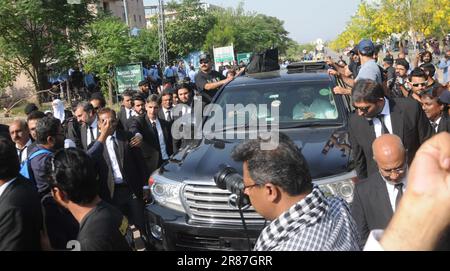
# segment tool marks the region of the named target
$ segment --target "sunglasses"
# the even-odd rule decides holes
[[[210,61],[208,60],[202,60],[201,59],[200,64],[209,64]]]
[[[417,83],[411,85],[414,87],[426,86],[429,84],[426,82],[421,82],[423,83]]]
[[[363,107],[352,106],[355,108],[355,109],[360,111],[364,113],[368,113],[369,110],[371,106]]]

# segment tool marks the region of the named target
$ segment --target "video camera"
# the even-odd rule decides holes
[[[234,202],[231,203],[240,209],[247,209],[251,204],[249,197],[244,193],[245,187],[242,176],[232,167],[222,165],[220,171],[213,177],[217,187],[223,190],[229,190],[232,194],[236,196]]]

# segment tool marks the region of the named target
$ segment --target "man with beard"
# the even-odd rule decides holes
[[[227,84],[235,78],[233,76],[225,77],[220,73],[212,69],[212,64],[210,56],[203,53],[200,57],[200,70],[195,77],[195,82],[198,90],[207,94],[208,94],[212,99],[221,87]]]
[[[396,76],[394,84],[390,94],[391,99],[392,98],[404,98],[409,96],[409,86],[407,85],[408,77],[409,63],[404,59],[397,59],[396,61],[395,70],[395,74]]]
[[[408,165],[414,157],[415,153],[422,143],[432,136],[432,128],[422,109],[418,103],[408,99],[389,99],[384,96],[384,91],[382,86],[371,80],[360,80],[355,85],[352,91],[352,98],[356,111],[351,116],[349,122],[349,136],[353,151],[353,155],[356,166],[356,170],[359,178],[363,179],[378,171],[376,164],[373,160],[372,144],[375,139],[385,134],[394,134],[400,137],[404,146],[408,149]]]

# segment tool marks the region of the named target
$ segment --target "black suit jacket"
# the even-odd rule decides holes
[[[174,121],[173,117],[173,113],[171,111],[171,115],[172,119],[171,121],[166,120],[166,115],[165,116],[164,112],[162,108],[160,108],[158,114],[158,118],[161,119],[165,120],[171,125],[172,125],[173,121]]]
[[[132,191],[137,197],[142,199],[143,195],[143,187],[146,183],[148,174],[143,159],[142,154],[139,148],[130,148],[129,141],[132,136],[129,132],[118,130],[116,132],[118,147],[119,154],[116,156],[118,160],[119,165],[124,181],[128,184]],[[111,198],[113,198],[114,192],[114,181],[112,167],[107,147],[105,142],[103,153],[108,169],[107,178],[107,183]]]
[[[0,124],[0,136],[4,137],[11,140],[10,134],[9,131],[9,126],[2,124]]]
[[[421,144],[432,136],[433,130],[424,112],[418,103],[409,99],[389,99],[391,121],[394,135],[399,136],[408,152],[408,163],[411,163],[417,151]],[[376,137],[373,124],[372,124],[364,118],[359,116],[354,112],[349,119],[349,136],[352,148],[352,151],[358,176],[360,179],[364,179],[374,173],[378,172],[377,165],[373,159],[372,144]]]
[[[84,149],[86,151],[91,147],[94,142],[93,140],[89,146],[87,144],[87,136],[88,130],[87,125],[81,125],[80,130],[80,136],[82,149]],[[100,129],[97,128],[97,133],[96,137],[100,136],[99,135]]]
[[[32,183],[21,178],[17,178],[14,182],[9,185],[0,197],[0,251],[11,250],[26,250],[28,251],[41,250],[40,239],[40,232],[42,228],[42,222],[41,203],[37,192]]]
[[[76,145],[78,148],[83,149],[83,146],[81,142],[81,135],[80,126],[81,126],[75,118],[71,118],[67,121],[66,126],[66,132],[65,130],[66,135],[65,135],[67,139],[71,139]]]
[[[130,130],[129,129],[129,123],[131,118],[129,119],[127,119],[127,113],[125,107],[121,106],[121,108],[117,115],[117,117],[119,121],[119,126],[125,130],[126,131]]]
[[[446,114],[444,114],[439,124],[438,129],[438,133],[445,132],[450,132],[450,117]]]
[[[137,117],[130,123],[130,132],[134,135],[139,132],[143,137],[143,142],[141,147],[143,156],[146,163],[147,169],[150,174],[160,166],[162,162],[161,151],[160,146],[157,139],[158,135],[154,133],[151,123],[146,114],[141,116]],[[165,142],[167,154],[170,157],[173,153],[173,140],[171,134],[171,127],[169,123],[163,119],[159,119],[160,124],[163,131]]]
[[[375,173],[368,178],[356,184],[355,189],[354,197],[352,205],[352,214],[357,226],[360,237],[360,247],[363,248],[371,230],[380,229],[385,229],[392,217],[393,211],[389,198],[388,192],[385,181],[384,181],[379,173]]]

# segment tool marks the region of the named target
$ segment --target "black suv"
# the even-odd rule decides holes
[[[301,149],[308,162],[314,183],[318,185],[329,195],[339,196],[351,203],[356,176],[351,158],[351,151],[347,131],[347,122],[351,107],[348,98],[331,93],[336,82],[325,71],[325,65],[300,63],[289,67],[285,70],[243,76],[236,79],[221,89],[212,101],[223,108],[223,123],[227,124],[229,119],[238,119],[239,124],[228,126],[206,136],[200,140],[194,140],[186,147],[182,149],[150,177],[153,202],[146,207],[147,227],[150,242],[157,250],[249,250],[254,244],[261,231],[268,223],[251,207],[243,212],[248,230],[244,230],[239,210],[232,202],[233,196],[229,191],[218,189],[213,178],[222,165],[232,166],[242,174],[242,164],[234,162],[229,155],[235,147],[256,128],[251,122],[252,118],[277,124],[278,129],[292,138]],[[255,114],[244,112],[247,105],[269,105],[269,110],[258,109]],[[244,105],[239,109],[226,107],[230,104],[239,104]],[[270,108],[278,107],[278,113],[275,117]],[[237,139],[228,137],[229,133],[241,135]],[[209,120],[206,116],[203,125]]]

